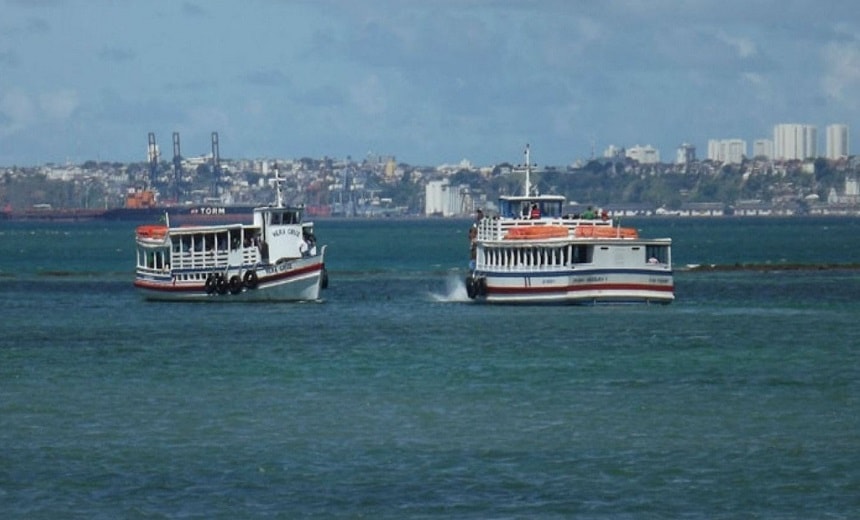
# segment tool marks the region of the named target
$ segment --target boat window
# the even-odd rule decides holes
[[[668,246],[662,245],[647,245],[645,252],[645,257],[649,263],[657,263],[666,264],[669,260],[668,254],[669,250]]]
[[[591,263],[593,258],[593,246],[585,245],[574,245],[572,248],[572,263],[576,264],[579,263]]]

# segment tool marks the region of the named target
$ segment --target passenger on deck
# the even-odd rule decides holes
[[[540,219],[541,215],[540,210],[537,204],[532,204],[530,212],[530,219]]]
[[[469,232],[470,248],[470,258],[473,262],[476,257],[476,253],[477,247],[476,241],[478,233],[478,227],[481,221],[484,217],[483,213],[481,209],[477,209],[475,215],[475,220],[470,228]]]

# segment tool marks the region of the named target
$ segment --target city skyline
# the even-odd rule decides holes
[[[395,155],[399,161],[415,164],[516,162],[525,143],[531,143],[536,162],[567,165],[610,146],[654,146],[668,162],[684,142],[705,150],[709,139],[738,138],[748,142],[771,137],[774,124],[785,120],[824,129],[833,122],[856,127],[860,105],[854,93],[860,86],[860,30],[845,14],[855,9],[848,0],[745,3],[738,0],[689,3],[624,1],[608,3],[566,1],[438,0],[432,2],[380,0],[297,2],[254,0],[247,2],[155,1],[143,3],[1,0],[4,16],[0,23],[0,166],[103,160],[129,162],[145,157],[147,132],[155,132],[164,151],[173,131],[182,134],[184,156],[206,154],[212,130],[221,133],[221,153],[227,157],[254,157]]]

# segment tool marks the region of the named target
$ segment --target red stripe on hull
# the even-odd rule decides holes
[[[138,288],[167,292],[184,293],[205,292],[205,283],[196,284],[192,285],[188,284],[177,284],[173,282],[156,282],[148,280],[135,279],[133,285]],[[295,277],[309,273],[322,270],[324,264],[319,263],[302,268],[293,270],[289,270],[269,276],[262,276],[258,278],[258,285]]]
[[[608,283],[604,284],[574,285],[562,287],[501,287],[487,286],[487,294],[534,294],[563,293],[583,291],[613,290],[640,291],[650,291],[673,292],[674,288],[673,285],[656,285],[625,283]]]

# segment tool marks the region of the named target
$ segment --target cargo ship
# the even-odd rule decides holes
[[[170,223],[176,225],[240,223],[249,224],[253,222],[253,215],[254,205],[196,204],[162,204],[158,203],[154,192],[150,190],[132,190],[126,196],[124,207],[114,208],[102,211],[99,218],[111,221],[120,221],[149,222],[169,219]]]

